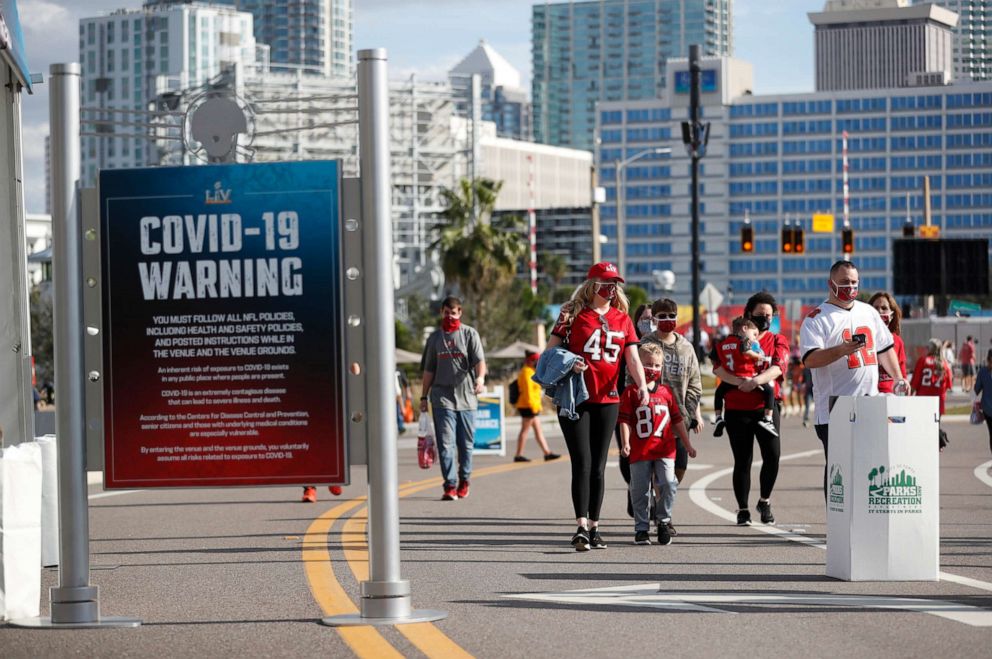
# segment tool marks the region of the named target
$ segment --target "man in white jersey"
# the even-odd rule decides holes
[[[899,367],[892,336],[887,326],[872,306],[857,300],[859,279],[857,268],[852,262],[840,260],[831,267],[828,300],[807,315],[802,324],[800,338],[800,350],[804,365],[811,371],[816,408],[815,429],[827,456],[828,444],[829,413],[837,396],[878,396],[878,367],[879,363],[896,381],[896,391],[908,387]],[[826,465],[824,471],[824,492],[826,492]]]

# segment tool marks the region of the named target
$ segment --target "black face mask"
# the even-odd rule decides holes
[[[771,317],[759,315],[757,316],[751,316],[751,319],[755,324],[759,332],[764,332],[768,330],[770,326]]]

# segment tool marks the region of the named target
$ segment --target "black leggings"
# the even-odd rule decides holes
[[[584,403],[575,408],[580,418],[574,421],[559,415],[559,421],[570,456],[572,473],[571,494],[576,518],[584,517],[598,522],[604,496],[605,486],[604,472],[612,436],[617,422],[619,405],[615,403],[604,404]]]
[[[986,417],[985,421],[987,425],[989,433],[989,440],[990,452],[992,452],[992,418]]]
[[[761,499],[770,499],[778,475],[780,452],[780,438],[772,435],[758,425],[765,415],[761,409],[749,411],[728,410],[724,416],[731,449],[734,457],[733,488],[739,509],[747,509],[750,489],[754,441],[757,440],[763,463],[759,472],[760,494]],[[774,410],[774,423],[776,430],[780,430],[780,405],[777,401]]]

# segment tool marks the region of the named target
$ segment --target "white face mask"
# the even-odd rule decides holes
[[[655,332],[657,329],[657,324],[650,320],[640,320],[637,324],[637,328],[641,333],[642,335]]]

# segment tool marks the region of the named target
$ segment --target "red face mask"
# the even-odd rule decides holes
[[[830,280],[830,287],[835,296],[842,302],[851,302],[857,299],[858,293],[859,292],[858,285],[839,285]]]
[[[658,331],[665,333],[669,333],[674,331],[676,327],[676,320],[661,320],[657,322]]]
[[[442,319],[442,328],[446,333],[450,333],[456,331],[460,328],[460,318],[454,318],[447,316]]]
[[[648,383],[654,382],[661,379],[662,373],[662,369],[658,368],[652,368],[644,367],[645,381]]]
[[[597,288],[596,293],[605,300],[612,301],[616,295],[616,283],[600,283]]]

